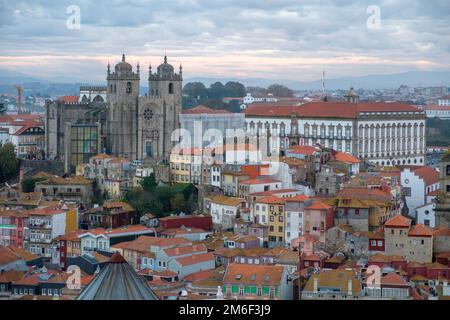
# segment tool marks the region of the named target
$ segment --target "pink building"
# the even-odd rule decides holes
[[[28,223],[28,215],[24,213],[13,210],[9,210],[5,211],[0,211],[0,245],[7,246],[11,245],[16,246],[20,248],[24,248],[25,229],[27,231]]]
[[[334,215],[334,211],[333,207],[322,202],[318,201],[314,201],[312,204],[304,208],[304,234],[308,234],[313,236],[317,239],[322,243],[326,243],[326,231],[333,226]]]

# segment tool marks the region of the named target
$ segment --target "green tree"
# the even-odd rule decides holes
[[[33,192],[35,191],[35,187],[36,183],[42,181],[46,180],[46,178],[44,177],[26,177],[28,178],[24,178],[21,183],[22,191],[22,192],[26,193]]]
[[[157,185],[157,184],[154,173],[153,172],[150,176],[143,178],[140,184],[145,191],[152,192],[154,191]]]
[[[293,91],[287,87],[283,85],[276,84],[272,84],[267,88],[267,92],[272,94],[277,97],[293,97]]]
[[[2,183],[10,180],[18,176],[19,170],[19,162],[16,156],[15,149],[14,145],[10,143],[5,143],[7,144],[0,145],[0,182]]]
[[[191,82],[186,84],[183,88],[183,93],[193,99],[199,100],[206,99],[208,94],[208,91],[204,84],[200,82]]]
[[[151,211],[153,207],[152,204],[153,199],[150,194],[146,193],[142,188],[136,187],[126,192],[123,200],[131,205],[136,211],[136,216],[139,217],[144,214]]]
[[[171,205],[170,201],[171,199],[174,195],[175,194],[173,189],[169,186],[165,185],[159,185],[155,190],[154,195],[156,200],[160,203],[162,207],[162,211],[165,213],[169,213],[171,210]]]
[[[216,82],[212,84],[211,84],[209,89],[208,90],[208,97],[209,99],[218,100],[222,100],[225,95],[225,86],[220,82]]]
[[[178,212],[186,212],[186,201],[183,194],[182,193],[178,193],[170,200],[171,208],[172,210]]]
[[[245,93],[246,93],[245,86],[238,82],[230,81],[225,84],[224,92],[224,96],[231,97],[244,97]]]

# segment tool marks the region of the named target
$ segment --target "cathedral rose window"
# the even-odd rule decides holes
[[[145,109],[144,112],[144,119],[148,121],[152,119],[153,115],[153,114],[152,110],[148,109]]]

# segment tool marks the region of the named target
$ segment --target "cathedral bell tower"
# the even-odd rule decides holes
[[[116,64],[113,72],[111,72],[109,64],[107,70],[107,104],[108,108],[107,113],[107,153],[132,160],[137,159],[138,131],[138,108],[139,86],[140,77],[139,74],[139,65],[134,73],[133,68],[125,59],[125,55],[122,55],[122,61]]]
[[[157,136],[153,141],[147,140],[144,148],[148,149],[150,144],[152,151],[147,154],[155,159],[168,163],[171,150],[174,144],[171,140],[172,133],[180,127],[179,115],[182,108],[182,66],[179,67],[179,73],[175,73],[173,66],[168,63],[166,55],[163,62],[157,68],[156,74],[152,72],[151,65],[149,68],[149,75],[148,82],[149,86],[148,97],[151,102],[157,106],[156,113],[159,114],[158,128],[156,128]]]

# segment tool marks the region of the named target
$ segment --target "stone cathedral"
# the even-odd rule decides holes
[[[182,106],[182,68],[180,64],[179,73],[174,73],[174,67],[167,62],[167,57],[164,57],[164,62],[158,66],[156,73],[152,72],[151,64],[149,68],[148,85],[148,93],[143,96],[139,96],[140,86],[140,71],[138,63],[135,73],[123,54],[122,61],[116,64],[113,72],[111,72],[109,63],[107,69],[107,113],[106,130],[107,134],[106,145],[107,153],[132,160],[139,160],[153,162],[168,162],[171,149],[175,142],[172,142],[171,137],[174,130],[179,128],[179,117]]]

